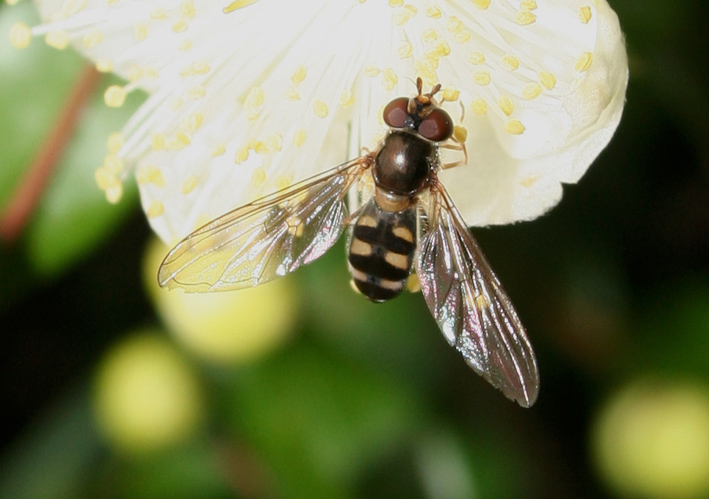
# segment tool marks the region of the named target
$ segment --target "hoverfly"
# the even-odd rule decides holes
[[[225,214],[187,236],[167,254],[158,272],[159,285],[180,287],[188,291],[232,290],[255,286],[285,275],[323,255],[349,226],[348,263],[355,287],[371,300],[381,302],[399,295],[414,268],[425,300],[446,340],[459,351],[475,372],[524,407],[532,406],[538,394],[539,380],[535,354],[512,304],[438,177],[439,170],[467,163],[467,154],[463,142],[455,137],[452,119],[433,99],[441,84],[422,94],[422,80],[417,80],[418,95],[394,99],[384,108],[383,117],[390,130],[375,150]],[[348,216],[345,198],[358,181],[373,180],[374,194],[361,208]],[[461,151],[466,159],[453,163],[442,163],[439,157],[440,147]]]

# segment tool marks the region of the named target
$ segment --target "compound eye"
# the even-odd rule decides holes
[[[401,97],[393,100],[386,106],[383,112],[383,118],[385,123],[392,128],[404,128],[408,113],[407,111],[409,99],[405,97]]]
[[[417,130],[420,135],[429,140],[436,142],[440,142],[446,140],[452,136],[453,132],[453,122],[447,112],[439,108],[436,108],[427,116],[421,122]]]

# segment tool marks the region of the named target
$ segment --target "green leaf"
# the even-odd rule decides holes
[[[382,458],[402,448],[422,424],[427,412],[407,387],[335,356],[328,355],[313,346],[299,345],[259,366],[242,373],[234,388],[231,418],[236,420],[238,435],[247,435],[259,454],[271,465],[287,497],[305,496],[318,497],[348,497],[352,490],[344,485],[354,486],[362,472],[380,463]]]
[[[43,415],[41,419],[30,426],[27,434],[6,451],[0,464],[0,497],[11,497],[17,499],[29,499],[40,498],[44,499],[78,497],[92,473],[93,469],[103,450],[101,440],[93,425],[88,390],[82,386],[73,389]]]
[[[31,266],[43,276],[56,275],[88,254],[103,241],[137,205],[137,190],[131,178],[126,181],[124,197],[117,206],[110,205],[95,183],[94,172],[101,165],[106,154],[106,140],[111,133],[119,130],[145,97],[139,93],[132,93],[124,106],[118,109],[107,108],[103,102],[103,93],[106,86],[118,81],[114,78],[106,78],[94,92],[25,232],[27,257]],[[0,65],[3,69],[3,83],[0,87],[0,151],[0,207],[6,206],[61,113],[66,100],[87,64],[80,55],[70,49],[59,51],[47,46],[41,38],[33,39],[28,47],[22,50],[12,47],[7,36],[0,38]],[[24,2],[12,8],[4,6],[0,9],[0,32],[7,33],[13,24],[21,22],[31,26],[40,21],[30,2]]]
[[[106,140],[111,133],[119,130],[142,101],[142,95],[130,95],[122,108],[114,109],[106,107],[103,101],[103,93],[106,86],[120,82],[114,78],[110,78],[97,89],[83,115],[54,177],[37,210],[27,232],[27,250],[30,263],[42,274],[56,274],[89,253],[109,236],[118,226],[137,206],[137,188],[131,175],[125,182],[123,199],[116,205],[110,204],[96,184],[94,177],[95,171],[102,163],[107,152]]]
[[[0,9],[0,64],[2,71],[2,84],[0,88],[0,158],[0,207],[5,205],[51,128],[53,122],[63,106],[63,99],[74,83],[83,65],[81,57],[71,50],[59,51],[50,48],[40,39],[33,39],[29,47],[19,51],[11,45],[7,34],[14,23],[23,22],[30,26],[39,22],[37,15],[30,2],[24,2],[12,8],[3,5]]]

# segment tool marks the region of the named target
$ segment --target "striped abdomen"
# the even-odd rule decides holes
[[[355,285],[359,291],[373,301],[381,302],[396,297],[403,289],[411,270],[416,244],[416,207],[412,206],[400,212],[389,212],[381,209],[372,198],[364,209],[352,228],[348,254],[349,267]]]

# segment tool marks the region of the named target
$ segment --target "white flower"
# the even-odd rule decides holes
[[[97,171],[97,181],[115,201],[121,193],[119,178],[134,170],[140,185],[142,204],[155,231],[168,243],[182,237],[201,224],[259,196],[322,171],[375,146],[382,132],[381,108],[394,97],[414,95],[416,77],[422,77],[426,88],[441,82],[447,111],[468,130],[469,164],[443,172],[441,177],[469,225],[500,224],[537,217],[559,201],[563,183],[575,183],[609,141],[621,117],[627,81],[627,58],[617,17],[605,0],[359,0],[222,0],[37,0],[45,24],[31,28],[32,35],[46,35],[48,42],[58,47],[70,42],[94,61],[99,69],[115,71],[130,83],[106,91],[108,105],[120,105],[125,93],[140,87],[152,95],[118,135],[111,137],[105,165]],[[27,38],[27,29],[14,27],[16,40]]]

